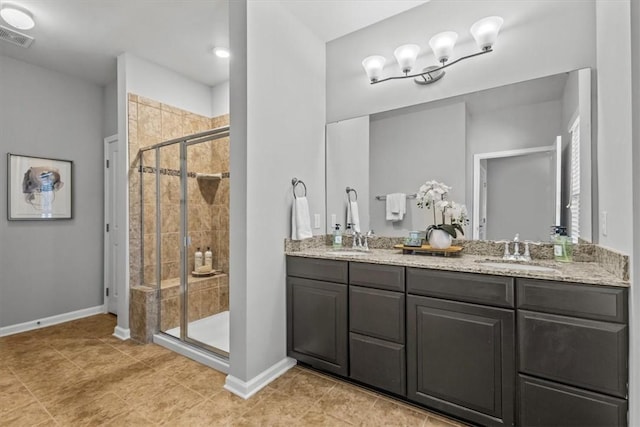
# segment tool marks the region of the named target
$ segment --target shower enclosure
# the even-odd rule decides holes
[[[229,248],[229,126],[160,143],[140,150],[139,156],[141,223],[141,283],[158,290],[158,303],[159,331],[176,339],[228,358],[229,352],[228,270]],[[196,268],[195,251],[212,253],[212,270]]]

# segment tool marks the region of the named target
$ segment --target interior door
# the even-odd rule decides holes
[[[105,139],[105,148],[104,155],[105,159],[104,194],[105,211],[104,246],[104,276],[105,302],[106,310],[110,313],[117,314],[118,288],[116,282],[118,265],[117,265],[119,245],[118,239],[117,239],[119,226],[117,216],[119,200],[117,196],[117,177],[119,172],[118,153],[118,140],[116,135]]]

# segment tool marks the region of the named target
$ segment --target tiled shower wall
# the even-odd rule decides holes
[[[130,178],[130,285],[153,285],[156,280],[156,183],[155,176],[156,156],[154,151],[146,151],[141,160],[138,156],[139,149],[165,141],[228,125],[229,119],[228,115],[211,119],[139,96],[130,94],[128,100]],[[229,243],[229,173],[220,181],[201,180],[192,176],[188,178],[189,234],[193,240],[189,252],[189,269],[193,268],[195,249],[199,246],[204,252],[209,245],[214,255],[214,269],[228,273]],[[161,253],[161,279],[166,280],[178,277],[180,270],[180,176],[180,144],[175,144],[160,149]],[[188,173],[225,173],[229,171],[229,137],[190,146],[187,150]],[[148,172],[143,173],[144,199],[140,198],[141,175],[138,171],[141,163]],[[141,246],[144,242],[144,255]],[[144,229],[140,226],[144,220]]]

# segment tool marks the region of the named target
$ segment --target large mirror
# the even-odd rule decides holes
[[[434,180],[452,187],[447,198],[466,205],[470,222],[465,228],[465,239],[512,240],[517,232],[522,240],[548,241],[552,225],[563,225],[575,241],[592,241],[591,108],[591,71],[582,69],[450,98],[328,124],[326,161],[327,203],[327,233],[338,223],[344,228],[349,221],[349,201],[355,201],[356,193],[346,191],[347,187],[356,189],[360,229],[364,231],[371,229],[381,236],[407,236],[411,230],[424,231],[433,221],[432,211],[418,208],[415,194],[426,181]],[[406,194],[406,210],[400,217],[390,214],[386,196],[395,193]]]

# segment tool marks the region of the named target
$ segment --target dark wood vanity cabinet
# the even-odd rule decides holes
[[[552,420],[555,425],[582,426],[593,425],[626,426],[627,401],[628,361],[627,291],[623,288],[552,282],[532,279],[517,279],[518,308],[519,396],[519,424],[523,426],[547,426]]]
[[[347,321],[348,299],[348,263],[340,261],[287,257],[287,351],[288,355],[317,368],[340,375],[348,376],[348,332]]]
[[[287,261],[287,337],[289,355],[316,368],[358,381],[452,416],[483,426],[627,426],[628,338],[628,292],[625,288],[447,271],[369,263],[340,261],[288,256]]]
[[[349,312],[350,378],[401,396],[406,396],[405,312],[404,275],[404,267],[351,262],[349,266]]]
[[[445,272],[407,268],[407,285],[409,294],[407,298],[407,370],[408,398],[436,409],[484,425],[513,425],[515,414],[515,316],[513,308],[494,307],[467,302],[446,300],[439,297],[442,292],[450,293],[449,297],[505,305],[509,305],[513,295],[513,278],[486,276],[486,283],[482,281],[483,276],[472,274]],[[464,282],[479,285],[463,287]],[[412,292],[435,296],[410,295]],[[446,288],[446,283],[455,283],[452,287]]]

